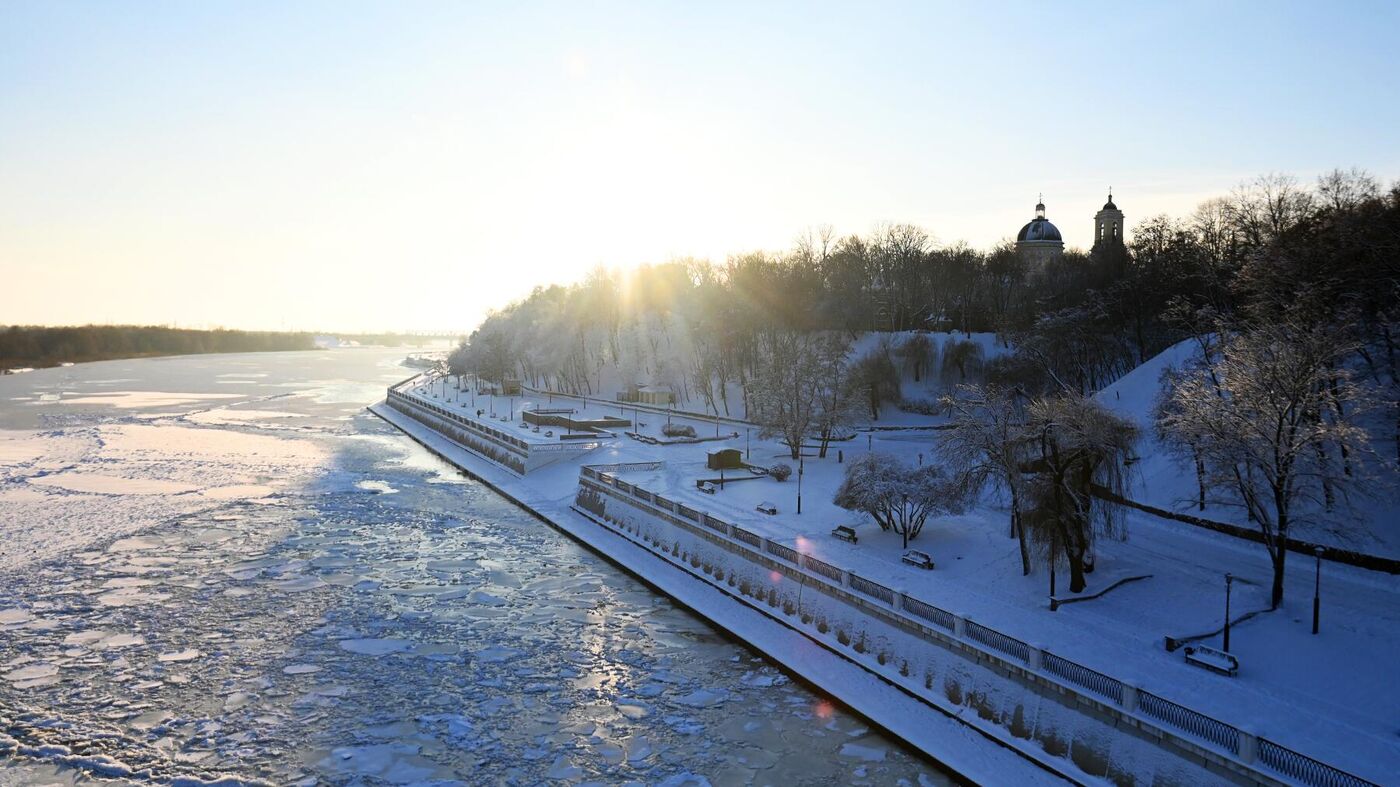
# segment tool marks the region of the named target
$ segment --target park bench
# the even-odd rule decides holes
[[[855,530],[851,527],[842,525],[837,527],[831,531],[831,535],[836,538],[847,541],[851,543],[857,543],[858,539]]]
[[[769,502],[761,502],[756,507],[756,511],[769,515],[777,515],[777,507],[773,504]]]
[[[707,481],[697,481],[697,488],[700,492],[708,494],[715,494],[717,490],[717,486],[713,482]]]
[[[934,562],[928,554],[919,550],[906,550],[901,557],[902,562],[925,570],[931,570],[935,567]]]
[[[1238,659],[1231,654],[1214,648],[1202,645],[1193,645],[1184,648],[1184,657],[1187,662],[1223,675],[1233,677],[1237,675],[1239,664]]]

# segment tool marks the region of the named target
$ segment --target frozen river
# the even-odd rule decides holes
[[[344,350],[103,362],[0,378],[0,785],[238,779],[283,784],[532,784],[550,781],[665,784],[946,784],[936,768],[786,677],[760,658],[476,483],[466,480],[362,409],[410,371],[398,366],[403,351]]]

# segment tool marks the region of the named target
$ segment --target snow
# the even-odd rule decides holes
[[[1048,577],[1043,569],[1021,578],[1015,542],[1007,537],[1007,514],[994,500],[962,516],[932,519],[912,546],[929,552],[939,568],[927,572],[899,563],[900,538],[829,502],[845,468],[836,458],[839,451],[848,460],[870,449],[900,456],[911,464],[936,461],[936,430],[878,431],[833,444],[828,459],[805,459],[802,515],[796,515],[797,475],[783,484],[771,478],[734,482],[735,473],[716,496],[699,493],[694,481],[718,476],[704,467],[704,452],[725,445],[743,450],[756,465],[788,460],[785,447],[756,439],[740,425],[738,437],[714,444],[658,446],[623,438],[611,440],[585,458],[533,471],[523,480],[501,480],[501,485],[555,513],[572,501],[579,464],[662,462],[661,470],[621,471],[620,478],[913,595],[1110,675],[1135,682],[1153,692],[1236,725],[1265,731],[1268,738],[1364,775],[1400,771],[1400,752],[1393,742],[1393,708],[1400,704],[1400,687],[1376,671],[1400,645],[1400,578],[1328,563],[1324,565],[1323,637],[1309,635],[1313,575],[1311,563],[1294,559],[1284,608],[1236,627],[1231,647],[1242,660],[1241,676],[1231,679],[1205,674],[1162,647],[1163,638],[1218,629],[1223,603],[1223,575],[1233,573],[1235,613],[1267,607],[1269,568],[1262,545],[1134,512],[1128,516],[1129,538],[1124,542],[1102,542],[1097,550],[1098,569],[1089,579],[1091,593],[1124,576],[1152,576],[1122,585],[1096,600],[1067,605],[1052,614],[1047,607]],[[1190,357],[1191,347],[1179,344],[1097,395],[1114,409],[1147,425],[1162,369]],[[1149,438],[1141,449],[1142,483],[1134,494],[1149,502],[1182,479]],[[861,539],[857,546],[838,541],[828,534],[838,524],[855,525]],[[693,424],[701,435],[714,434],[714,422],[672,415],[671,420]],[[664,418],[643,413],[644,433],[658,435]],[[754,506],[769,499],[780,507],[777,517],[754,514]],[[929,426],[939,419],[922,416],[906,422]],[[609,408],[590,400],[587,410],[608,413]],[[526,396],[517,407],[539,401]]]

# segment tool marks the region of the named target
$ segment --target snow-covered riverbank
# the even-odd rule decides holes
[[[1219,615],[1217,581],[1228,570],[1236,575],[1236,608],[1250,608],[1252,587],[1263,585],[1267,570],[1260,547],[1187,526],[1132,515],[1130,541],[1103,543],[1090,592],[1106,587],[1115,577],[1152,576],[1087,604],[1073,604],[1051,614],[1044,606],[1044,575],[1022,578],[1012,567],[1014,544],[1005,539],[1004,513],[989,509],[931,523],[918,545],[935,555],[939,570],[925,573],[899,564],[898,538],[863,526],[859,548],[834,541],[827,532],[836,524],[852,523],[852,515],[833,506],[829,498],[841,475],[839,459],[806,460],[804,513],[792,515],[796,483],[776,484],[771,478],[732,483],[713,496],[696,491],[695,480],[718,475],[704,467],[704,446],[664,445],[621,438],[610,440],[586,459],[544,468],[525,477],[503,472],[507,488],[532,490],[559,506],[578,488],[580,464],[642,463],[646,469],[626,475],[628,481],[696,510],[709,512],[804,554],[814,554],[1028,642],[1190,708],[1225,722],[1231,759],[1253,755],[1240,731],[1247,730],[1381,782],[1400,754],[1384,729],[1392,694],[1376,681],[1377,654],[1389,652],[1396,627],[1371,624],[1395,618],[1396,579],[1344,566],[1328,565],[1327,638],[1309,638],[1294,613],[1257,617],[1236,632],[1236,653],[1242,653],[1248,675],[1234,680],[1206,673],[1161,648],[1162,636],[1207,631]],[[881,433],[869,437],[879,451],[932,459],[934,435],[926,432]],[[762,464],[775,461],[778,446],[740,430],[727,442]],[[505,411],[557,402],[481,398],[479,407],[495,409],[503,429],[520,426]],[[436,383],[414,393],[456,411],[473,396]],[[1293,572],[1290,593],[1299,609],[1310,597],[1312,573]],[[636,430],[657,437],[668,415],[642,412]],[[579,413],[634,416],[631,407],[590,402]],[[1192,725],[1170,720],[1179,711],[1157,708],[1158,723],[1196,735]],[[850,455],[870,449],[864,436],[832,448]],[[733,436],[735,430],[677,416],[673,419]],[[755,504],[774,501],[780,511],[773,517],[754,513]],[[1270,758],[1292,757],[1270,748]]]

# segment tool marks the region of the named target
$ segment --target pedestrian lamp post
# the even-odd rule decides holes
[[[715,429],[715,436],[718,437],[720,436],[720,428],[719,415],[717,410],[714,417]]]
[[[508,419],[513,421],[514,405],[514,398],[513,396],[509,398],[509,404]]]
[[[750,436],[751,428],[746,427],[745,434],[746,439],[745,458],[746,461],[749,461],[751,457],[750,454]]]
[[[1226,586],[1225,609],[1225,620],[1223,632],[1223,650],[1228,654],[1230,647],[1230,603],[1231,587],[1233,579],[1232,574],[1228,573],[1225,576]]]
[[[1320,608],[1320,565],[1321,557],[1325,548],[1319,545],[1314,550],[1316,559],[1315,570],[1315,590],[1313,604],[1312,634],[1315,635],[1319,633]]]
[[[869,433],[867,435],[867,444],[868,452],[873,452],[873,435]]]
[[[796,508],[796,513],[801,515],[801,505],[802,497],[801,493],[804,470],[804,457],[799,453],[798,482]]]

